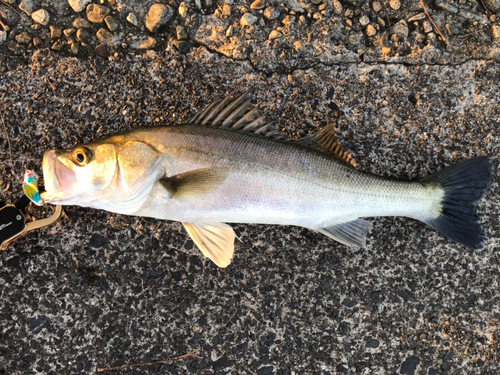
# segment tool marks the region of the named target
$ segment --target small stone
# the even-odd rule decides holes
[[[228,38],[232,37],[234,33],[234,29],[232,25],[230,25],[226,31],[226,37],[228,37]]]
[[[416,34],[415,32],[415,39],[417,43],[423,43],[425,40],[425,36],[422,34],[417,32]]]
[[[374,11],[375,12],[379,12],[382,8],[381,4],[379,3],[381,2],[376,1],[372,3],[372,7]]]
[[[246,13],[241,17],[240,22],[241,26],[251,26],[257,22],[259,18],[250,13]]]
[[[148,50],[154,48],[156,45],[156,41],[153,37],[149,37],[146,39],[132,42],[130,45],[130,48],[136,50]]]
[[[282,33],[276,30],[272,30],[269,35],[268,39],[270,40],[280,38],[284,35]]]
[[[86,6],[90,3],[91,3],[91,0],[68,0],[68,2],[70,6],[74,11],[78,13],[84,10]]]
[[[327,5],[328,4],[325,3],[321,4],[318,8],[318,9],[320,12],[325,10],[327,6]]]
[[[3,30],[0,30],[0,44],[4,43],[6,41],[7,37],[7,32]]]
[[[423,32],[426,33],[432,32],[433,29],[431,23],[428,21],[424,21],[422,27]]]
[[[321,4],[323,0],[311,0],[311,2],[312,4],[317,5]]]
[[[88,20],[93,23],[100,23],[104,21],[104,19],[110,12],[109,8],[106,7],[101,5],[95,4],[89,4],[86,9],[87,17]]]
[[[391,52],[391,48],[387,47],[383,47],[381,51],[383,55],[387,55]]]
[[[53,39],[58,39],[62,34],[62,28],[51,25],[50,27],[49,25],[50,33],[50,37]]]
[[[408,36],[408,32],[409,32],[407,24],[405,20],[401,20],[393,26],[392,31],[393,34],[402,35],[405,37]]]
[[[63,32],[66,37],[68,37],[74,34],[76,30],[73,28],[68,28],[70,29],[65,29]]]
[[[30,16],[34,11],[36,7],[36,4],[34,0],[22,0],[20,4],[19,3],[19,8],[23,11]]]
[[[425,12],[424,14],[423,12],[418,14],[414,16],[413,16],[408,19],[408,22],[412,22],[424,19],[426,18]]]
[[[377,31],[373,25],[368,25],[366,28],[366,35],[369,37],[376,35]]]
[[[84,18],[76,18],[73,22],[73,27],[77,29],[84,28],[90,28],[91,26],[90,22]]]
[[[179,40],[188,39],[188,35],[184,27],[182,26],[177,26],[176,29],[177,39]]]
[[[359,19],[359,23],[363,26],[365,26],[369,24],[370,23],[370,19],[366,15],[364,16]]]
[[[497,39],[500,37],[500,26],[495,24],[493,25],[492,26],[492,33],[494,38]]]
[[[377,19],[377,23],[381,26],[383,27],[385,26],[385,22],[382,18],[378,17]]]
[[[380,344],[379,340],[375,339],[374,339],[370,340],[370,341],[366,343],[365,347],[370,348],[378,348]]]
[[[295,43],[294,41],[294,45],[293,43],[295,49],[298,50],[302,49],[303,47],[302,43],[300,41],[296,41]]]
[[[490,17],[490,21],[493,22],[497,21],[496,20],[496,15],[494,14],[493,13]]]
[[[32,19],[36,22],[42,25],[47,25],[50,19],[50,16],[48,12],[44,9],[39,9],[31,14]]]
[[[278,9],[271,7],[267,7],[264,11],[264,16],[268,19],[270,20],[279,18],[280,14],[280,12]]]
[[[117,20],[113,17],[111,16],[107,16],[104,21],[109,29],[109,30],[113,32],[119,29],[119,24]]]
[[[397,10],[401,7],[401,3],[400,0],[390,0],[389,3],[389,5],[392,9]]]
[[[64,43],[62,41],[58,40],[51,46],[52,51],[53,50],[58,51],[62,49],[64,45]]]
[[[78,29],[76,35],[77,39],[81,42],[86,44],[90,44],[92,39],[91,34],[84,29]]]
[[[482,2],[487,9],[492,13],[498,13],[500,10],[500,0],[482,0]]]
[[[33,39],[33,43],[35,47],[37,47],[41,45],[42,45],[42,40],[40,38],[36,37],[34,38]]]
[[[70,47],[70,51],[75,55],[77,55],[79,51],[79,47],[78,43],[72,43]]]
[[[343,11],[343,9],[342,5],[339,0],[333,0],[333,3],[334,11],[336,15],[341,15]]]
[[[151,6],[146,16],[146,26],[148,30],[155,33],[163,26],[167,24],[172,18],[173,14],[173,10],[168,6],[164,4],[156,3]]]
[[[181,2],[179,6],[178,11],[181,17],[185,18],[187,15],[187,10],[188,10],[186,5],[185,2]]]
[[[101,44],[101,45],[96,46],[95,50],[96,54],[102,57],[108,57],[109,55],[109,53],[106,47],[106,46]]]
[[[17,43],[22,44],[27,44],[31,42],[32,38],[30,34],[28,32],[24,31],[15,37]]]
[[[222,15],[225,17],[229,17],[231,14],[232,13],[231,6],[227,4],[224,4],[223,7],[222,11]]]
[[[353,10],[352,10],[348,8],[345,12],[344,15],[347,18],[352,18],[354,14]]]
[[[96,35],[99,40],[102,44],[109,45],[115,44],[117,39],[114,34],[109,31],[109,30],[102,28],[97,31]]]
[[[176,40],[177,41],[173,41],[173,45],[178,49],[181,54],[186,54],[190,51],[191,47],[191,43],[190,43],[186,41],[182,41]]]
[[[127,21],[136,26],[140,23],[139,22],[136,15],[133,13],[129,13],[127,17],[126,16]]]
[[[250,9],[255,10],[259,10],[265,8],[266,4],[266,0],[256,0],[250,5]]]

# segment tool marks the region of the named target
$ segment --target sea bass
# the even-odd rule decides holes
[[[180,221],[202,253],[221,267],[229,266],[233,255],[235,235],[228,223],[276,224],[301,226],[313,229],[345,245],[366,247],[366,237],[371,223],[361,218],[379,216],[403,216],[422,221],[452,240],[472,249],[482,248],[484,241],[484,233],[475,209],[475,204],[486,191],[492,179],[491,159],[485,156],[467,160],[418,181],[398,181],[366,173],[355,168],[355,161],[336,139],[333,125],[299,140],[284,139],[271,128],[253,105],[249,93],[237,96],[233,93],[224,99],[220,99],[182,125],[137,128],[65,150],[50,150],[45,153],[43,163],[45,190],[41,199],[54,205],[76,205],[101,209],[121,214]]]

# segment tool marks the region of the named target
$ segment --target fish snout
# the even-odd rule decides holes
[[[50,150],[45,152],[43,160],[43,173],[45,190],[52,196],[63,200],[65,195],[71,194],[72,187],[76,182],[76,176],[75,172],[63,164],[58,158],[55,150]]]

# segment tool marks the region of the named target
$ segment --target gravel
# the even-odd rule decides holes
[[[227,269],[219,269],[201,255],[178,223],[123,216],[97,210],[69,206],[57,224],[25,235],[0,254],[0,374],[91,374],[104,367],[164,360],[200,349],[197,355],[167,363],[108,373],[243,374],[446,374],[500,373],[499,305],[500,187],[497,178],[478,208],[488,239],[483,251],[468,251],[420,223],[406,218],[373,218],[367,249],[347,248],[305,228],[256,225],[233,225],[238,237],[234,261]],[[96,33],[107,24],[73,24],[88,13],[76,13],[66,0],[35,3],[32,12],[42,8],[51,15],[49,25],[36,24],[16,3],[13,10],[0,2],[0,19],[9,27],[0,46],[0,198],[11,203],[20,195],[24,169],[40,171],[43,152],[49,148],[68,147],[133,127],[182,123],[203,107],[237,87],[241,91],[251,89],[264,114],[284,133],[297,138],[334,122],[340,142],[348,149],[364,171],[401,179],[418,179],[465,158],[491,154],[498,174],[500,139],[498,99],[500,48],[493,36],[497,18],[487,18],[487,25],[430,5],[428,10],[452,47],[448,49],[426,17],[407,21],[423,12],[416,3],[402,0],[398,10],[385,3],[328,0],[321,3],[265,1],[265,8],[250,10],[252,2],[226,1],[231,11],[224,16],[215,2],[172,3],[172,17],[154,32],[145,26],[151,3],[125,2],[103,4],[121,27],[112,34],[121,42],[105,46]],[[455,7],[487,17],[480,3],[453,3]],[[50,207],[29,208],[37,218],[47,217]],[[407,33],[393,38],[391,30],[406,21]],[[242,28],[240,20],[248,12],[259,20]],[[57,40],[50,37],[54,28],[61,29]],[[71,28],[78,29],[72,36],[61,33]],[[178,26],[186,31],[178,41]],[[126,20],[134,13],[136,26]],[[367,36],[370,25],[377,35]]]

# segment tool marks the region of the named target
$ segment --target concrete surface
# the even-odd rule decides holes
[[[472,252],[446,239],[422,223],[402,218],[374,218],[367,250],[344,247],[306,229],[274,226],[238,225],[234,229],[243,242],[237,243],[233,265],[220,270],[196,250],[180,224],[118,215],[71,206],[57,225],[26,235],[0,254],[0,374],[91,374],[99,368],[169,359],[200,348],[199,355],[170,363],[107,372],[111,374],[488,374],[500,374],[500,312],[499,305],[500,187],[497,178],[478,207],[488,238],[483,251]],[[455,48],[450,53],[437,38],[425,48],[397,56],[374,56],[381,48],[359,40],[361,52],[352,50],[341,35],[327,41],[329,52],[337,39],[337,58],[328,60],[325,50],[315,56],[313,44],[303,53],[291,45],[274,45],[251,37],[249,54],[240,58],[227,52],[237,40],[221,40],[212,46],[204,37],[212,19],[197,10],[188,34],[192,47],[182,55],[172,41],[173,23],[158,37],[160,45],[146,52],[132,53],[126,48],[104,59],[83,45],[75,58],[68,51],[13,45],[14,34],[0,48],[0,126],[0,197],[10,202],[20,195],[22,176],[26,167],[40,171],[43,152],[52,147],[67,147],[131,127],[182,122],[214,99],[236,88],[251,89],[267,118],[293,137],[336,121],[339,138],[365,171],[403,179],[416,179],[469,157],[489,154],[498,167],[500,146],[499,64],[490,58],[496,44],[483,35],[470,44],[449,37]],[[70,24],[70,7],[60,4],[49,11],[53,19]],[[466,24],[461,18],[430,7],[437,21]],[[358,18],[371,12],[372,5],[359,11],[344,4],[341,17],[332,12],[328,17],[343,23],[345,11],[352,8]],[[422,11],[404,2],[393,23]],[[251,9],[242,2],[232,6],[234,21]],[[304,28],[289,28],[292,35],[305,35],[317,25],[311,20]],[[26,17],[17,16],[17,31],[31,30]],[[300,17],[275,5],[282,10],[279,22],[286,16]],[[31,209],[40,218],[48,208]],[[398,38],[387,42],[397,51]]]

